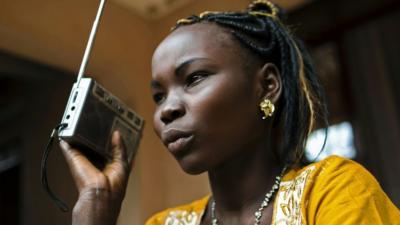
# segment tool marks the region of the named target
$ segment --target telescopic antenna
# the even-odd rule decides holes
[[[83,58],[78,75],[77,82],[77,87],[79,87],[80,80],[81,80],[84,75],[84,74],[88,60],[90,55],[94,40],[96,35],[99,22],[102,15],[105,3],[106,0],[101,0],[100,3],[95,20],[93,24],[91,32],[89,38],[86,48]]]

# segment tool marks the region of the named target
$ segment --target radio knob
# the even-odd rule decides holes
[[[112,104],[113,101],[111,97],[107,97],[106,100],[107,103]]]
[[[120,106],[118,106],[118,110],[122,115],[125,111],[124,108],[123,108]]]

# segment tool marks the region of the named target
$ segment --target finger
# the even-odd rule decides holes
[[[62,140],[60,142],[60,146],[63,154],[65,158],[74,180],[78,189],[81,190],[96,174],[101,172],[80,152],[76,149],[72,148],[68,143]]]

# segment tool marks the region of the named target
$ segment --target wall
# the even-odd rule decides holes
[[[163,161],[163,156],[158,156],[163,149],[151,129],[152,105],[148,86],[150,78],[150,61],[153,31],[148,23],[125,10],[110,3],[106,8],[87,73],[92,75],[146,118],[147,122],[136,169],[130,182],[124,210],[121,215],[121,224],[140,224],[149,213],[144,212],[149,208],[140,207],[142,202],[155,202],[159,199],[163,202],[162,197],[164,193],[156,189],[163,186],[160,172],[163,164],[156,161]],[[39,0],[35,1],[11,0],[2,0],[0,10],[0,48],[14,54],[65,70],[74,72],[78,70],[92,22],[96,12],[98,1],[94,0],[82,1],[75,0],[63,1]],[[24,194],[22,213],[24,224],[55,224],[50,218],[65,218],[58,212],[53,216],[49,215],[47,219],[46,213],[54,213],[41,206],[46,205],[54,207],[46,198],[42,198],[40,203],[32,196],[42,195],[35,179],[39,180],[39,171],[37,167],[31,167],[23,175],[24,187],[35,186],[32,190],[23,189]],[[62,171],[49,175],[56,189],[71,180],[58,175],[65,173]],[[32,165],[41,157],[27,158],[27,165]],[[30,152],[36,152],[35,156],[41,153],[42,149],[38,146],[37,149],[29,149]],[[29,140],[35,139],[40,132],[32,132]],[[77,197],[70,193],[66,200],[71,203],[68,198]],[[47,106],[62,110],[63,109],[51,104]],[[42,141],[45,145],[45,139],[37,138],[36,142]],[[65,170],[65,167],[59,166],[54,169]],[[61,188],[59,193],[66,196]],[[149,177],[142,181],[141,177]],[[47,85],[56,85],[48,82]],[[53,160],[62,160],[60,157]],[[46,134],[51,131],[47,129]]]
[[[400,81],[399,76],[400,68],[398,61],[400,54],[400,45],[398,41],[400,37],[400,30],[395,28],[400,25],[400,6],[393,13],[389,13],[384,16],[375,18],[343,34],[340,42],[343,53],[343,59],[345,63],[346,73],[348,77],[354,101],[352,116],[356,136],[360,141],[359,146],[357,160],[366,166],[369,171],[376,177],[383,189],[398,208],[400,205],[400,182],[398,173],[395,171],[400,171],[400,165],[397,163],[400,158],[400,152],[398,149],[400,145],[400,122],[399,118],[400,108],[400,97],[399,93]]]

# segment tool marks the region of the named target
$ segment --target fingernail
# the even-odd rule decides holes
[[[64,149],[66,150],[70,148],[69,147],[68,143],[63,140],[60,141],[60,146]]]

